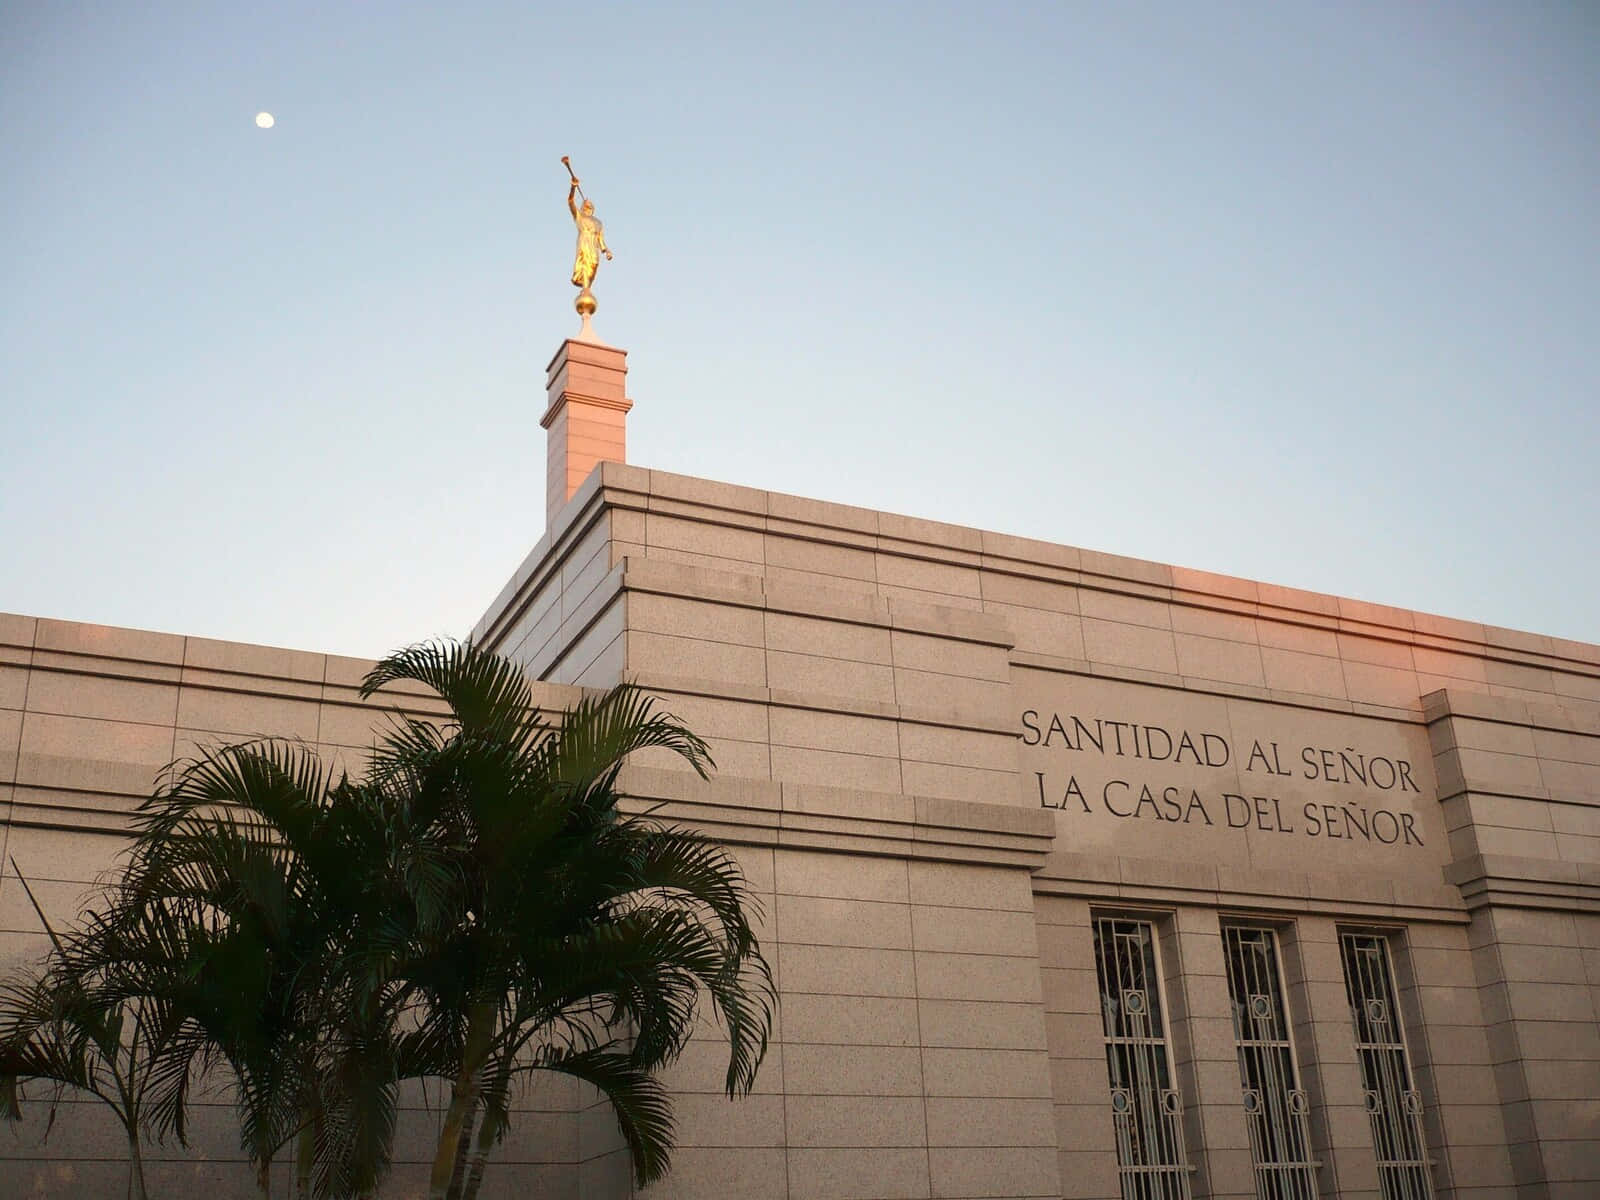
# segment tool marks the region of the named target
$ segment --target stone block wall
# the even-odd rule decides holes
[[[1004,985],[1039,994],[1050,1077],[1057,1179],[1063,1195],[1111,1195],[1117,1188],[1092,952],[1093,914],[1156,914],[1173,980],[1173,1055],[1185,1089],[1195,1195],[1248,1195],[1254,1187],[1216,953],[1222,920],[1261,920],[1281,932],[1324,1194],[1376,1196],[1378,1187],[1338,949],[1341,931],[1379,931],[1393,950],[1439,1194],[1490,1197],[1570,1169],[1530,1158],[1529,1145],[1565,1144],[1569,1162],[1585,1156],[1578,1115],[1552,1112],[1570,1082],[1505,1080],[1506,1030],[1491,1035],[1478,946],[1494,939],[1469,876],[1486,846],[1525,875],[1569,881],[1550,905],[1570,915],[1570,948],[1587,971],[1580,910],[1598,896],[1583,866],[1597,789],[1565,726],[1525,731],[1487,790],[1459,787],[1462,771],[1490,769],[1485,759],[1442,752],[1432,693],[1592,714],[1600,697],[1600,650],[1585,645],[1089,551],[604,463],[554,523],[542,570],[552,582],[590,557],[588,611],[608,614],[602,637],[618,651],[584,682],[636,677],[709,736],[723,771],[716,792],[692,797],[661,777],[639,787],[734,844],[777,848],[795,838],[835,859],[827,875],[866,878],[913,853],[966,863],[979,842],[1031,873],[1038,956],[1032,975]],[[1124,705],[1240,740],[1240,759],[1253,738],[1408,761],[1412,774],[1389,830],[1412,814],[1399,846],[1332,811],[1323,780],[1287,782],[1273,838],[1252,826],[1246,842],[1214,819],[1186,830],[1058,808],[1050,852],[1030,859],[1020,827],[1007,834],[995,808],[1052,805],[1019,749],[1019,713],[1043,694],[1113,715]],[[765,1178],[809,1194],[944,1193],[933,1175],[816,1185],[798,1166],[806,1125],[785,1120]],[[1499,1101],[1540,1087],[1548,1097],[1545,1140],[1506,1131]],[[475,631],[491,645],[512,646],[528,636],[514,587]],[[973,804],[964,836],[922,830],[923,807],[937,798]],[[1218,778],[1242,800],[1266,785],[1239,760]],[[1291,828],[1304,804],[1316,807],[1325,840]],[[857,948],[840,941],[829,954],[843,964]],[[1548,752],[1530,786],[1527,758]],[[779,959],[794,958],[778,926]],[[878,1094],[892,1112],[893,1084]]]
[[[1025,872],[777,848],[740,851],[751,880],[769,891],[768,955],[774,959],[784,1004],[775,1038],[754,1097],[731,1106],[721,1089],[726,1047],[714,1037],[696,1046],[670,1075],[684,1132],[671,1177],[648,1194],[673,1197],[872,1196],[1053,1196],[1057,1194],[1042,1010],[1030,980],[1036,955]]]
[[[1492,1056],[1494,1085],[1505,1115],[1518,1188],[1528,1195],[1571,1198],[1600,1189],[1600,741],[1600,710],[1580,702],[1543,702],[1483,695],[1450,688],[1424,698],[1455,859],[1449,874],[1472,907],[1472,959]]]

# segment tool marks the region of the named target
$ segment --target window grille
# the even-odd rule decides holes
[[[1387,938],[1377,935],[1345,933],[1340,936],[1347,996],[1352,1015],[1364,1091],[1364,1102],[1371,1128],[1384,1200],[1429,1200],[1432,1192],[1421,1122],[1422,1098],[1414,1083],[1398,1012],[1396,991]]]
[[[1264,1200],[1316,1200],[1315,1163],[1311,1157],[1308,1123],[1309,1103],[1306,1091],[1301,1089],[1290,1039],[1275,933],[1267,929],[1224,926],[1223,935],[1234,1030],[1256,1185],[1256,1195]]]
[[[1189,1167],[1183,1150],[1181,1097],[1173,1081],[1152,926],[1145,921],[1098,917],[1094,924],[1096,958],[1122,1200],[1190,1200]]]

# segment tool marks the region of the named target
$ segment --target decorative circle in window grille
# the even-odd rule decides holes
[[[1419,1091],[1409,1090],[1403,1093],[1403,1105],[1406,1112],[1413,1115],[1421,1115],[1423,1108],[1422,1098]]]
[[[1381,1110],[1381,1099],[1379,1093],[1374,1090],[1364,1090],[1364,1104],[1365,1110],[1369,1115],[1376,1114]]]
[[[1165,1089],[1161,1092],[1160,1101],[1162,1111],[1168,1115],[1173,1116],[1181,1115],[1181,1099],[1179,1093],[1176,1089]]]
[[[1259,1020],[1267,1020],[1272,1014],[1272,1003],[1268,996],[1261,994],[1255,994],[1250,997],[1249,1003],[1252,1016]]]
[[[1309,1111],[1309,1101],[1307,1093],[1303,1090],[1296,1089],[1288,1092],[1287,1096],[1289,1112],[1296,1115],[1306,1115]]]
[[[1386,1024],[1387,1020],[1387,1006],[1383,1000],[1374,998],[1366,1001],[1366,1013],[1369,1021],[1376,1025]]]
[[[1261,1112],[1262,1106],[1261,1093],[1255,1089],[1246,1089],[1243,1094],[1244,1108],[1248,1115],[1257,1115]]]
[[[1111,1105],[1114,1115],[1127,1115],[1132,1109],[1132,1096],[1130,1090],[1122,1088],[1114,1088],[1111,1094]]]
[[[1123,1001],[1124,1011],[1131,1015],[1143,1015],[1146,1011],[1146,1000],[1145,993],[1141,990],[1128,990],[1123,993]]]

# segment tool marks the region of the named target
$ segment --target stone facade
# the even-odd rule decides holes
[[[654,1198],[1277,1196],[1263,1162],[1303,1129],[1303,1173],[1322,1196],[1579,1197],[1600,1187],[1600,648],[1070,548],[602,462],[562,506],[473,634],[524,664],[558,706],[584,688],[635,678],[710,741],[720,769],[711,784],[647,759],[626,773],[628,794],[729,844],[765,906],[761,932],[783,996],[777,1034],[753,1095],[733,1104],[721,1094],[722,1044],[710,1028],[670,1073],[680,1122],[676,1168]],[[363,662],[12,616],[0,619],[0,946],[12,964],[43,944],[10,865],[15,860],[56,915],[70,915],[85,885],[112,863],[130,811],[162,765],[202,738],[278,733],[358,757],[376,713],[353,696]],[[630,1193],[613,1125],[591,1098],[555,1087],[531,1098],[490,1178],[495,1195],[611,1197]],[[93,1195],[122,1185],[120,1157],[102,1122],[73,1108],[53,1136],[0,1134],[0,1193]],[[165,1151],[152,1185],[244,1195],[249,1181],[221,1112],[194,1157]],[[1415,1128],[1415,1172],[1374,1145]],[[1258,1002],[1283,1036],[1241,1033]],[[402,1166],[392,1194],[417,1190],[417,1168]],[[1280,1114],[1276,1133],[1246,1109],[1254,1103]],[[1245,1061],[1285,1066],[1247,1081]],[[433,1119],[420,1097],[407,1122]],[[1274,964],[1245,986],[1250,962]]]

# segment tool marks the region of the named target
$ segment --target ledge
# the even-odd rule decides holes
[[[907,705],[864,698],[795,691],[654,672],[629,672],[628,678],[646,691],[660,696],[683,695],[733,702],[760,704],[805,711],[872,718],[961,731],[1015,737],[1018,731],[1013,722],[969,709]]]
[[[629,810],[688,825],[717,840],[733,844],[829,850],[880,857],[914,858],[1034,869],[1044,860],[1055,840],[1055,827],[1051,814],[1027,808],[766,781],[718,778],[706,782],[689,772],[632,766],[624,770],[619,783]]]
[[[1012,666],[1165,688],[1189,694],[1200,694],[1256,701],[1260,703],[1367,717],[1406,724],[1423,724],[1426,719],[1421,708],[1403,709],[1363,702],[1181,675],[1138,668],[1058,657],[1035,652],[1012,652]]]
[[[1008,622],[1000,615],[878,595],[872,592],[800,586],[786,581],[743,572],[723,571],[627,555],[624,559],[623,587],[628,590],[917,633],[1009,649],[1015,644]]]
[[[1460,689],[1444,688],[1425,694],[1421,699],[1424,716],[1429,725],[1452,716],[1554,731],[1600,736],[1600,704],[1572,698],[1562,703],[1527,701]]]
[[[1600,864],[1498,855],[1479,854],[1454,862],[1444,869],[1445,879],[1459,887],[1468,908],[1475,909],[1491,905],[1600,913]]]
[[[1161,905],[1188,905],[1267,914],[1310,914],[1395,920],[1423,920],[1465,923],[1470,917],[1458,891],[1443,881],[1433,884],[1397,878],[1353,874],[1293,872],[1192,862],[1056,851],[1049,855],[1034,876],[1033,887],[1037,894]]]

